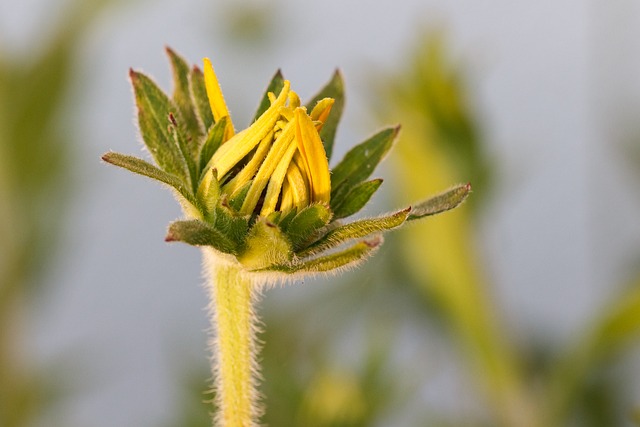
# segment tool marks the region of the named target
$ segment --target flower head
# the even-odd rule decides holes
[[[183,59],[168,49],[174,76],[174,93],[169,97],[143,74],[132,70],[130,74],[136,99],[140,132],[157,166],[137,158],[116,153],[107,153],[102,157],[106,161],[160,181],[174,189],[187,218],[171,223],[166,239],[210,248],[231,262],[237,262],[251,272],[309,273],[333,270],[360,262],[372,253],[382,242],[380,233],[400,226],[407,221],[442,212],[460,204],[471,190],[468,184],[458,186],[424,202],[387,215],[343,223],[343,219],[361,210],[382,183],[381,179],[367,180],[374,169],[390,149],[399,131],[398,127],[384,129],[349,151],[330,173],[329,162],[336,130],[344,104],[342,78],[338,72],[310,103],[304,105],[279,71],[272,79],[251,126],[236,133],[216,75],[210,61],[204,59],[204,73],[197,67],[190,68]]]

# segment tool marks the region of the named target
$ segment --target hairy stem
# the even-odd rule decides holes
[[[255,340],[257,319],[253,311],[253,305],[258,296],[253,282],[238,264],[223,261],[211,250],[205,248],[204,253],[209,279],[208,285],[211,297],[210,314],[215,336],[212,343],[213,353],[213,363],[212,368],[215,384],[218,409],[214,422],[216,427],[249,427],[256,426],[259,415],[257,404],[258,397],[256,389],[258,365],[256,361],[257,345]]]

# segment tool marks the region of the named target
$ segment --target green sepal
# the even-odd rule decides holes
[[[286,230],[293,219],[297,214],[297,209],[293,208],[283,216],[282,215],[278,223],[278,225],[282,228],[280,229]]]
[[[177,122],[174,115],[170,112],[169,117],[170,124],[168,129],[175,144],[179,147],[186,164],[188,172],[188,176],[193,192],[196,193],[199,177],[197,167],[192,154],[191,149],[188,145],[187,138],[184,134],[183,131]]]
[[[269,91],[273,93],[277,96],[281,91],[284,85],[284,78],[282,74],[281,70],[277,70],[275,74],[272,78],[261,100],[257,110],[254,116],[252,123],[256,121],[269,107],[271,104],[268,95]]]
[[[356,146],[348,152],[340,163],[332,170],[331,181],[332,192],[331,195],[331,205],[332,209],[338,206],[345,200],[346,196],[353,187],[359,184],[368,178],[385,155],[390,149],[400,130],[399,126],[392,128],[387,128],[377,133],[362,143]]]
[[[221,193],[220,185],[216,177],[216,171],[212,167],[204,176],[199,185],[196,196],[198,200],[205,210],[204,214],[206,219],[213,223],[215,220],[215,212]]]
[[[184,158],[174,141],[168,129],[168,115],[177,109],[162,90],[149,78],[141,73],[130,70],[130,76],[135,95],[136,104],[138,108],[138,117],[139,127],[144,143],[160,168],[183,179],[187,177],[187,169]]]
[[[190,69],[187,62],[170,48],[166,46],[166,51],[171,63],[174,85],[172,100],[178,110],[176,114],[183,129],[191,136],[187,140],[189,146],[191,159],[195,159],[198,151],[198,137],[204,134],[204,130],[201,127],[195,112],[195,108],[191,94],[190,83]]]
[[[363,208],[384,181],[381,179],[373,179],[375,180],[366,181],[356,185],[346,194],[339,205],[335,206],[334,213],[334,218],[338,219],[348,217],[358,212]]]
[[[297,214],[283,230],[289,238],[295,252],[317,237],[317,232],[328,224],[332,216],[330,209],[326,206],[321,204],[315,204],[304,208]]]
[[[224,116],[214,125],[210,128],[204,143],[201,148],[199,158],[199,168],[201,175],[206,169],[206,167],[213,155],[218,149],[222,143],[224,137],[225,131],[229,118],[228,116]]]
[[[407,208],[389,215],[382,216],[375,218],[358,220],[345,225],[340,226],[330,231],[318,241],[299,253],[300,257],[307,257],[338,246],[350,240],[362,238],[374,233],[386,231],[400,226],[405,222],[411,211],[411,208]]]
[[[249,232],[245,241],[245,247],[241,254],[239,254],[238,259],[243,265],[252,270],[256,270],[263,269],[275,264],[284,264],[289,262],[291,255],[291,244],[285,235],[276,224],[263,217],[259,217]]]
[[[214,120],[206,91],[203,72],[197,66],[193,66],[190,75],[190,88],[193,99],[195,110],[204,130],[210,129],[214,122]]]
[[[244,243],[244,240],[248,231],[249,223],[249,216],[241,216],[236,213],[224,202],[219,203],[215,210],[215,228],[228,237],[232,241],[237,244],[238,248],[241,248]]]
[[[455,187],[431,198],[412,207],[411,212],[407,220],[413,220],[433,215],[450,210],[458,206],[465,201],[471,191],[471,186],[469,182]]]
[[[376,236],[374,238],[359,242],[344,250],[324,256],[309,260],[273,265],[260,271],[275,271],[288,274],[303,273],[312,273],[329,272],[339,269],[343,269],[355,266],[369,257],[378,249],[382,242],[382,236]]]
[[[331,159],[333,146],[338,125],[341,118],[344,107],[344,82],[340,71],[336,70],[331,79],[313,98],[307,105],[308,112],[312,110],[316,103],[325,98],[334,98],[334,103],[328,117],[319,133],[324,146],[327,157],[330,160]]]
[[[140,175],[146,176],[169,186],[173,188],[189,202],[197,208],[199,205],[192,193],[182,179],[162,170],[155,166],[139,158],[114,152],[109,152],[102,156],[103,160],[109,163],[123,168]]]
[[[237,212],[239,212],[242,206],[253,181],[254,180],[250,180],[232,194],[229,200],[229,206]]]
[[[236,254],[237,245],[226,236],[211,225],[203,221],[197,220],[180,220],[170,224],[165,241],[170,242],[178,241],[195,246],[209,246],[221,252],[229,254]]]

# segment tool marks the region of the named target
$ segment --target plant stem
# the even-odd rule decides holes
[[[248,273],[247,274],[239,264],[221,259],[216,253],[209,249],[203,249],[204,256],[208,270],[209,288],[211,299],[210,312],[212,324],[215,335],[212,341],[213,359],[212,371],[214,376],[218,409],[213,425],[220,427],[249,427],[256,426],[259,413],[257,405],[256,376],[258,369],[256,360],[257,346],[255,338],[257,320],[253,310],[253,304],[257,298],[257,291]]]

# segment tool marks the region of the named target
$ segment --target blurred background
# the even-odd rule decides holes
[[[333,164],[351,147],[384,125],[403,123],[401,138],[377,175],[387,182],[365,214],[388,211],[467,180],[475,187],[470,201],[460,209],[391,234],[378,255],[358,271],[270,290],[262,299],[265,423],[272,426],[640,426],[640,125],[640,4],[636,0],[539,2],[410,0],[345,2],[237,1],[0,0],[0,427],[197,427],[209,425],[206,299],[197,249],[163,242],[166,225],[181,214],[170,194],[150,181],[101,164],[100,155],[109,150],[141,155],[127,73],[129,66],[152,75],[164,90],[170,90],[170,67],[162,49],[168,44],[192,63],[211,57],[236,124],[248,122],[273,72],[280,67],[301,97],[309,99],[339,66],[346,79],[347,103],[335,146]]]

